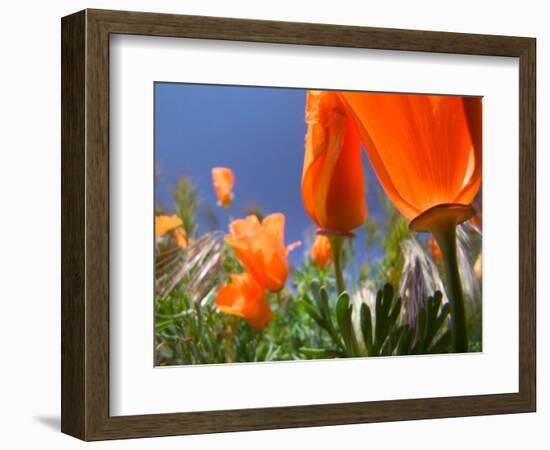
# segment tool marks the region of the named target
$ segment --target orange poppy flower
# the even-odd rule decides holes
[[[175,241],[177,246],[181,248],[187,248],[188,244],[187,234],[183,228],[179,228],[175,230],[174,235],[174,239]]]
[[[212,169],[212,179],[215,192],[218,200],[218,204],[223,207],[228,207],[232,204],[233,196],[232,190],[234,185],[234,177],[232,169],[221,167],[217,167]]]
[[[155,218],[155,235],[157,240],[166,233],[181,225],[182,225],[182,220],[176,215],[157,215]]]
[[[267,302],[263,288],[249,273],[245,272],[240,274],[230,274],[231,283],[224,286],[218,291],[216,302],[219,310],[227,314],[236,315],[244,318],[251,327],[258,330],[264,328],[272,318],[272,312]]]
[[[482,147],[482,101],[480,97],[464,97],[463,100],[465,113],[473,145],[477,151],[476,156],[480,159],[478,164],[481,169]]]
[[[367,208],[359,137],[352,121],[347,113],[345,105],[340,99],[337,93],[328,91],[308,91],[305,117],[308,127],[305,142],[305,153],[302,177],[302,196],[305,209],[317,226],[322,229],[343,232],[348,232],[362,225],[367,217]]]
[[[481,99],[477,98],[464,101],[462,97],[348,92],[340,92],[341,97],[349,107],[370,160],[385,191],[396,207],[410,221],[434,206],[442,204],[470,204],[481,185]]]
[[[317,235],[313,244],[311,248],[311,257],[318,267],[322,269],[325,267],[332,258],[331,251],[330,241],[326,236],[322,235]]]
[[[284,230],[285,216],[279,212],[265,217],[261,223],[255,215],[250,215],[245,218],[233,221],[230,225],[230,233],[225,236],[225,240],[234,250],[237,256],[243,265],[254,277],[258,282],[272,292],[279,292],[284,286],[288,277],[289,267],[287,258],[288,252],[301,243],[294,243],[285,248],[284,241]]]

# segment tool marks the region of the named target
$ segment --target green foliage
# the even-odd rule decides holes
[[[157,365],[173,365],[216,363],[229,362],[225,351],[226,331],[227,325],[224,317],[219,314],[211,306],[201,307],[182,293],[164,298],[156,299],[155,336],[155,341]]]
[[[369,280],[368,279],[372,269],[370,264],[366,262],[361,265],[359,271],[359,281],[360,283],[364,283]]]
[[[315,325],[314,321],[308,313],[304,303],[301,299],[295,296],[288,290],[284,290],[280,296],[272,295],[277,300],[272,303],[274,311],[274,319],[264,330],[264,339],[268,345],[277,349],[277,355],[272,359],[283,360],[289,360],[304,359],[304,349],[328,346],[330,342],[328,338],[320,333]]]
[[[465,302],[466,316],[468,319],[468,334],[469,342],[468,351],[473,352],[482,352],[482,306],[480,301],[472,300]]]
[[[413,354],[446,353],[450,351],[451,347],[451,330],[446,328],[447,321],[450,309],[449,304],[442,304],[442,292],[436,291],[433,297],[429,297],[425,306],[419,310],[415,326],[404,325],[400,332],[397,353],[402,355]]]
[[[183,226],[188,236],[194,236],[197,231],[196,215],[198,203],[198,199],[196,189],[192,183],[188,178],[182,176],[179,178],[177,187],[172,192],[176,209],[176,213],[181,219],[183,223]]]
[[[338,329],[343,339],[345,349],[347,354],[353,356],[358,356],[360,355],[358,343],[353,330],[352,321],[352,307],[350,303],[349,295],[344,291],[338,298],[336,306],[336,318],[338,326]]]
[[[307,294],[302,297],[304,307],[308,313],[318,326],[327,332],[332,344],[333,348],[323,349],[331,354],[342,356],[347,356],[346,343],[341,332],[339,334],[335,324],[336,315],[332,310],[329,304],[328,295],[326,289],[321,287],[317,281],[313,281],[311,285],[311,292],[313,296],[313,301]],[[339,307],[343,309],[345,305]]]
[[[379,284],[389,281],[393,286],[399,286],[402,271],[404,263],[404,258],[401,249],[401,243],[411,235],[408,226],[408,222],[395,208],[389,199],[385,196],[381,190],[377,190],[378,199],[384,211],[384,221],[383,226],[379,226],[373,219],[369,218],[364,227],[366,238],[366,245],[368,249],[376,241],[380,242],[383,255],[381,260],[375,265],[371,263],[365,263],[361,266],[360,273],[360,279],[365,280],[369,277]]]
[[[362,303],[360,309],[360,320],[362,336],[367,350],[367,354],[371,356],[386,355],[391,354],[395,346],[396,336],[393,334],[396,327],[396,322],[401,312],[402,302],[400,298],[394,299],[393,290],[391,284],[386,284],[383,289],[377,293],[375,308],[375,317],[366,303]]]
[[[327,290],[316,282],[311,285],[314,301],[305,298],[306,309],[314,321],[331,338],[332,347],[309,349],[305,354],[309,357],[332,357],[381,356],[438,353],[448,352],[450,348],[450,331],[445,329],[449,312],[449,305],[442,305],[442,294],[438,292],[428,299],[425,307],[420,309],[415,325],[400,324],[402,302],[400,298],[395,298],[393,287],[388,283],[377,294],[374,313],[366,303],[362,303],[359,310],[360,331],[353,326],[352,317],[354,307],[350,304],[349,295],[344,292],[338,297],[335,306],[331,308]],[[359,332],[364,343],[364,351],[359,344]]]
[[[382,248],[384,252],[384,257],[379,266],[380,276],[389,280],[394,285],[398,286],[404,263],[404,258],[401,249],[401,244],[410,234],[407,221],[401,216],[396,216],[393,220],[391,225],[388,225],[385,237],[382,242]]]
[[[365,235],[365,244],[367,249],[373,247],[376,242],[381,239],[381,233],[380,228],[377,222],[373,218],[369,217],[365,223],[364,227]]]
[[[380,242],[383,256],[378,260],[362,261],[358,274],[361,283],[367,282],[382,286],[371,303],[353,301],[347,292],[337,295],[332,267],[321,269],[309,259],[292,272],[292,287],[277,294],[266,292],[267,300],[273,312],[273,318],[262,331],[253,330],[242,318],[221,313],[215,305],[216,292],[229,278],[229,274],[240,273],[244,270],[231,247],[224,243],[219,232],[211,233],[210,240],[203,241],[208,233],[197,236],[197,214],[201,214],[201,230],[204,223],[213,230],[221,229],[216,210],[200,205],[193,184],[182,176],[173,192],[176,212],[192,242],[188,248],[174,250],[170,241],[157,244],[157,282],[163,278],[158,275],[172,266],[163,265],[165,255],[174,267],[165,278],[170,281],[178,274],[183,262],[197,261],[196,265],[185,266],[185,276],[178,277],[173,289],[158,290],[155,302],[155,356],[157,365],[180,365],[355,357],[369,357],[451,352],[451,338],[449,328],[449,304],[444,304],[441,292],[435,292],[420,309],[413,323],[406,323],[404,311],[406,305],[395,293],[394,287],[399,285],[404,262],[400,244],[410,235],[407,221],[398,213],[386,197],[381,199],[385,212],[383,225],[369,218],[364,228],[367,249]],[[467,304],[469,351],[481,351],[481,305],[473,301]],[[355,265],[354,246],[344,248],[343,260]],[[253,205],[245,212],[263,217],[262,211]],[[209,244],[219,243],[216,252],[205,247]]]
[[[321,269],[312,261],[308,260],[299,269],[293,273],[293,280],[297,293],[297,297],[301,298],[309,294],[311,287],[313,283],[322,284],[326,287],[330,286],[334,287],[335,284],[333,275],[331,271],[328,267]]]
[[[237,274],[243,272],[243,268],[241,264],[237,258],[234,251],[232,247],[227,244],[224,245],[223,269],[226,274],[232,274],[230,273]]]
[[[155,340],[157,365],[176,365],[294,360],[306,358],[303,349],[328,346],[329,340],[318,332],[303,303],[286,290],[279,295],[270,294],[269,298],[274,314],[274,318],[267,327],[260,331],[253,330],[242,318],[221,314],[213,303],[200,306],[185,295],[185,289],[179,289],[166,298],[157,298],[156,305]]]
[[[449,352],[451,348],[451,336],[448,328],[449,304],[443,304],[441,292],[435,292],[420,310],[414,324],[401,323],[402,300],[394,296],[394,289],[388,283],[378,292],[373,310],[364,302],[358,307],[359,327],[353,325],[354,306],[346,292],[331,301],[328,290],[314,280],[305,295],[294,295],[286,289],[280,295],[270,294],[269,299],[275,317],[264,330],[256,331],[240,318],[221,314],[212,303],[200,306],[187,297],[181,289],[166,298],[157,299],[155,333],[157,365],[175,365],[296,360],[305,359],[428,354]]]

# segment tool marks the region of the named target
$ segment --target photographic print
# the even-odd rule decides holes
[[[536,38],[489,35],[88,9],[66,16],[61,20],[61,219],[61,431],[87,441],[535,412],[536,403]]]
[[[155,274],[155,366],[165,366],[415,355],[482,352],[482,97],[215,85],[156,82],[155,87],[155,214],[154,218]]]

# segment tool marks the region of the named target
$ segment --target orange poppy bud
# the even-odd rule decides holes
[[[239,274],[230,274],[231,283],[224,286],[218,291],[216,302],[219,310],[227,314],[236,315],[244,318],[251,327],[258,330],[264,328],[272,318],[272,312],[267,302],[263,287],[247,272]]]
[[[302,177],[302,196],[305,209],[317,226],[323,229],[342,232],[348,232],[362,225],[367,217],[367,208],[359,137],[353,122],[347,113],[347,109],[336,92],[324,91],[308,91],[305,117],[308,127],[305,142],[305,153]]]
[[[164,215],[157,215],[155,218],[155,235],[157,240],[166,233],[181,225],[182,225],[182,220],[176,215],[170,215],[172,216]]]
[[[293,250],[298,247],[299,247],[303,244],[302,243],[301,241],[296,241],[292,243],[287,245],[286,248],[286,253],[287,255]]]
[[[212,179],[215,192],[218,200],[218,204],[223,207],[228,207],[232,204],[233,196],[232,190],[234,185],[234,177],[232,169],[221,167],[217,167],[212,169]]]
[[[289,267],[287,257],[288,252],[300,243],[295,243],[285,248],[284,241],[284,230],[285,216],[279,212],[265,217],[261,223],[255,215],[233,221],[230,225],[230,233],[225,236],[225,240],[234,250],[237,256],[243,265],[261,285],[273,292],[279,292],[284,286],[288,277]]]
[[[363,144],[373,167],[384,190],[398,210],[411,221],[432,207],[443,204],[470,204],[478,191],[481,183],[481,98],[464,99],[457,96],[439,96],[375,93],[341,92],[340,96],[346,102],[355,120]]]
[[[181,248],[187,248],[188,244],[187,234],[183,228],[179,228],[175,230],[174,234],[174,238],[177,246]]]
[[[326,236],[322,235],[317,235],[313,244],[311,248],[311,257],[316,264],[319,268],[323,269],[328,263],[332,259],[330,241]]]

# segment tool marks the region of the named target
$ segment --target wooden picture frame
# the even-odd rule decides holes
[[[391,421],[524,412],[535,411],[536,405],[536,172],[535,81],[536,40],[531,38],[343,26],[98,10],[86,10],[62,18],[62,356],[62,407],[61,428],[64,433],[86,440],[130,438]],[[289,44],[513,57],[519,58],[520,177],[519,208],[519,393],[280,407],[238,410],[178,413],[134,416],[109,416],[109,38],[110,34],[124,34]]]

